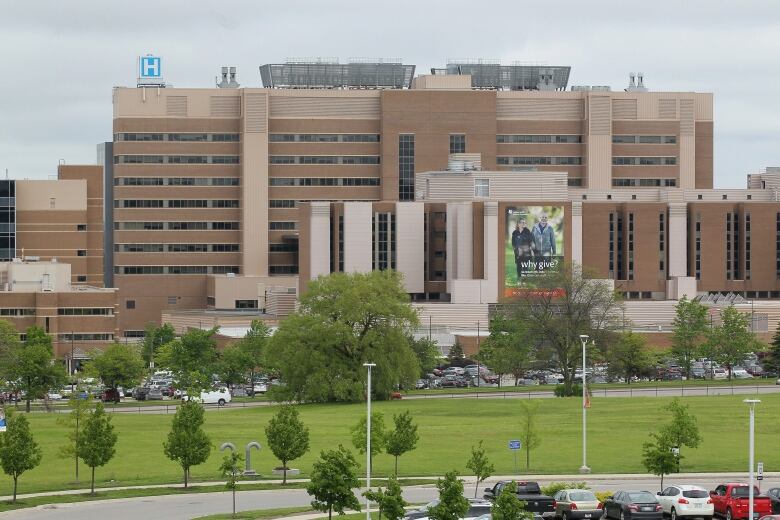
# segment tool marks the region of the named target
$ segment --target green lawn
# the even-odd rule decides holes
[[[518,436],[517,399],[487,399],[475,400],[442,399],[381,402],[374,404],[376,410],[386,415],[386,423],[392,423],[392,414],[410,410],[419,426],[420,441],[417,450],[402,457],[399,466],[401,475],[439,475],[452,468],[466,474],[465,464],[470,446],[482,438],[499,475],[514,473],[513,456],[507,448],[507,441]],[[641,445],[667,416],[661,409],[668,398],[594,398],[589,413],[589,463],[595,473],[644,472],[641,463]],[[172,419],[172,415],[114,414],[113,421],[119,434],[116,457],[96,473],[99,487],[176,483],[181,480],[180,467],[165,458],[162,445]],[[746,396],[684,398],[698,418],[704,440],[703,447],[694,451],[683,449],[682,471],[739,471],[747,466],[747,407],[741,402]],[[579,398],[542,400],[538,424],[543,433],[542,445],[532,454],[531,473],[576,473],[581,463],[581,406]],[[88,469],[81,465],[81,484],[73,483],[73,462],[56,457],[58,446],[64,441],[65,431],[55,423],[55,414],[34,414],[30,416],[31,429],[43,448],[43,464],[20,477],[19,493],[26,493],[88,486]],[[206,413],[206,427],[216,447],[228,440],[241,449],[247,442],[256,440],[264,446],[260,452],[252,451],[253,467],[265,477],[270,477],[270,469],[278,464],[266,446],[264,428],[275,407],[229,408]],[[343,444],[351,449],[351,428],[365,412],[365,404],[301,405],[301,418],[311,429],[311,451],[292,465],[301,469],[304,477],[321,450]],[[775,449],[780,432],[780,399],[779,395],[762,395],[756,414],[757,456],[768,467],[780,467],[780,451]],[[193,480],[217,480],[221,453],[215,449],[207,463],[191,469]],[[386,475],[392,470],[394,460],[386,454],[375,457],[375,476]],[[0,477],[0,494],[11,493],[11,479],[4,475]],[[362,472],[364,458],[356,453]]]

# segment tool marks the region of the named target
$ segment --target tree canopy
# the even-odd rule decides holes
[[[689,300],[684,296],[676,305],[676,313],[673,323],[671,355],[684,371],[687,379],[691,379],[691,370],[693,363],[698,356],[707,331],[708,321],[707,322],[708,308],[696,300]]]
[[[145,369],[144,363],[135,346],[121,343],[110,344],[105,350],[95,350],[91,361],[87,364],[86,371],[97,376],[108,389],[116,390],[119,386],[126,387],[131,387],[136,385],[144,375]],[[118,393],[115,398],[118,399]]]
[[[212,447],[211,440],[202,428],[204,421],[204,407],[192,399],[184,402],[178,407],[173,419],[171,427],[166,440],[163,445],[165,455],[171,460],[177,462],[183,470],[184,488],[188,488],[189,472],[191,467],[204,463],[209,457]]]
[[[7,416],[6,431],[0,435],[0,465],[5,473],[13,478],[13,502],[16,503],[17,487],[18,479],[21,474],[38,466],[42,457],[42,450],[32,436],[27,418],[21,414],[11,413]]]
[[[152,324],[147,325],[142,346],[142,357],[147,367],[151,366],[152,362],[155,362],[157,353],[160,347],[174,340],[176,336],[174,327],[167,323],[160,326]]]
[[[280,399],[313,402],[338,401],[359,401],[365,398],[366,369],[363,364],[369,362],[377,364],[373,372],[371,393],[378,399],[386,399],[398,386],[410,387],[419,375],[419,362],[409,343],[409,335],[419,321],[402,284],[401,274],[391,271],[373,271],[369,273],[336,273],[318,278],[310,282],[306,293],[301,296],[299,309],[283,321],[269,343],[266,357],[269,364],[278,370],[285,384],[273,388],[274,396]]]
[[[609,365],[608,369],[611,374],[625,378],[626,383],[630,384],[633,377],[651,373],[655,363],[654,359],[647,349],[645,336],[629,331],[620,334],[609,350]]]
[[[360,504],[352,491],[360,486],[359,480],[355,474],[355,470],[358,466],[352,454],[339,444],[338,449],[321,452],[320,457],[313,465],[309,483],[306,487],[307,493],[314,498],[311,503],[313,509],[323,512],[327,512],[329,520],[332,518],[333,510],[342,515],[345,509],[361,510]]]
[[[171,370],[177,383],[178,387],[187,391],[197,393],[202,390],[210,388],[212,384],[212,375],[215,371],[218,358],[214,336],[217,331],[216,327],[209,330],[191,329],[181,336],[160,347],[158,352],[159,364]]]
[[[478,356],[480,361],[490,367],[499,377],[505,374],[513,374],[516,384],[526,370],[528,370],[533,359],[533,338],[530,332],[530,327],[524,316],[518,315],[518,309],[510,309],[506,314],[499,313],[491,321],[489,325],[490,335],[482,345]]]
[[[268,444],[274,456],[282,462],[283,474],[283,480],[282,484],[286,484],[288,462],[300,458],[309,450],[309,429],[300,421],[298,409],[291,405],[283,405],[271,419],[265,429],[266,436]]]
[[[740,312],[731,304],[721,312],[721,323],[715,327],[709,332],[705,350],[711,359],[726,367],[728,371],[728,378],[731,379],[733,367],[744,362],[748,354],[752,352],[758,348],[758,340],[750,328],[748,315]]]
[[[407,410],[401,414],[393,416],[394,426],[394,430],[388,430],[385,435],[385,448],[387,453],[395,458],[395,476],[398,477],[398,458],[405,453],[414,450],[419,439],[417,431],[417,426],[413,421],[410,412]]]
[[[30,412],[30,404],[31,400],[44,397],[50,389],[61,387],[67,379],[64,367],[60,364],[55,362],[51,338],[41,327],[33,326],[27,329],[25,343],[12,343],[8,345],[12,348],[5,376],[13,382],[15,389],[25,391],[26,411]]]
[[[81,434],[78,439],[77,450],[79,456],[91,470],[91,494],[95,495],[95,468],[105,465],[112,459],[116,451],[115,447],[118,437],[111,422],[111,417],[105,413],[103,404],[98,402],[95,408],[87,417]]]

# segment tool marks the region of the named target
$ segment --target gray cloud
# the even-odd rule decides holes
[[[178,86],[211,86],[220,65],[238,65],[240,82],[248,87],[260,85],[258,65],[297,56],[372,57],[398,57],[417,65],[420,74],[450,58],[480,58],[572,65],[571,84],[601,84],[623,89],[629,71],[643,71],[650,89],[715,92],[715,159],[717,187],[743,187],[745,174],[770,165],[780,165],[780,149],[773,140],[780,132],[780,97],[773,91],[780,79],[776,56],[780,55],[780,5],[775,1],[661,1],[642,3],[604,0],[539,2],[535,1],[281,1],[237,0],[220,2],[183,0],[118,2],[55,1],[5,2],[0,20],[0,169],[8,168],[14,177],[44,177],[55,172],[58,159],[71,163],[92,163],[95,159],[94,144],[111,138],[111,87],[134,84],[135,56],[149,52],[164,56],[166,80]]]

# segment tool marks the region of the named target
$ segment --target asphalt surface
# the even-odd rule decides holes
[[[205,515],[229,512],[232,504],[230,493],[226,492],[185,495],[174,495],[50,505],[36,508],[0,513],[0,518],[35,520],[121,520],[152,519],[186,520]],[[303,488],[282,490],[246,491],[237,493],[237,510],[243,510],[308,506],[311,499]],[[640,489],[654,492],[659,490],[660,479],[639,475],[582,477],[583,476],[559,476],[536,479],[543,485],[551,480],[586,481],[594,491]],[[664,486],[674,483],[698,484],[710,490],[722,482],[746,479],[744,475],[730,474],[702,474],[665,477]],[[437,489],[431,485],[404,487],[404,499],[411,503],[425,503],[437,497]],[[764,490],[780,484],[780,474],[773,474],[769,480],[762,482]],[[466,479],[465,490],[467,496],[474,496],[474,478]],[[504,477],[497,477],[481,484],[479,488],[491,487],[494,481]]]

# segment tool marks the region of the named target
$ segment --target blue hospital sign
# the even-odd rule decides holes
[[[139,78],[148,79],[162,78],[161,69],[161,58],[154,56],[148,55],[140,57],[139,64]]]

